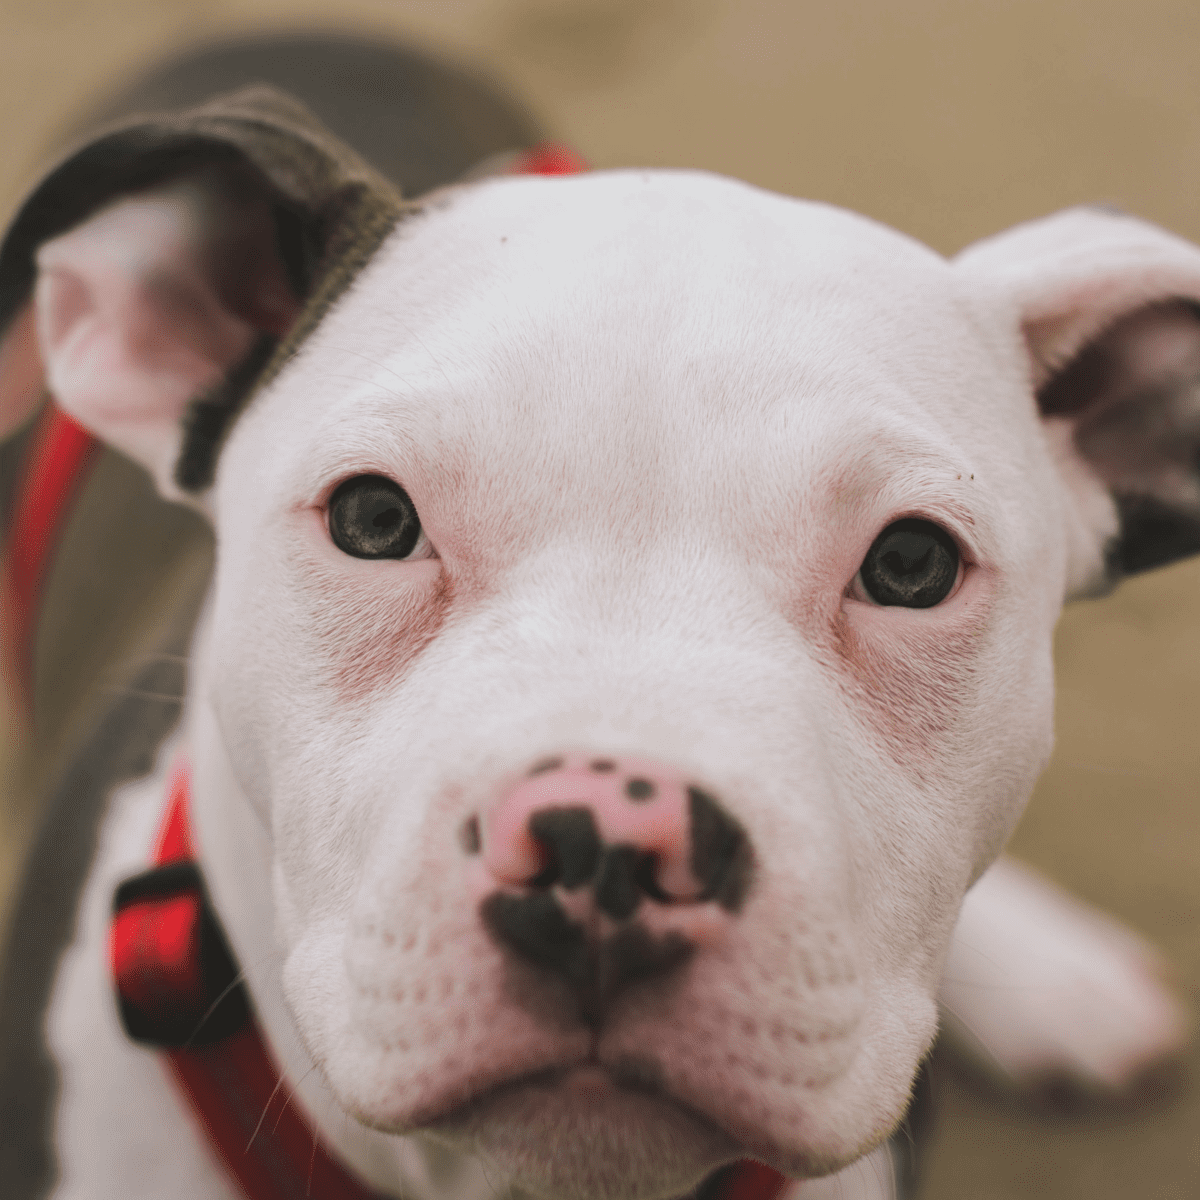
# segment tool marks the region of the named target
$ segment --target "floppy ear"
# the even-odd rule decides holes
[[[1079,208],[1024,225],[967,248],[956,264],[1009,304],[1020,329],[1045,429],[1074,509],[1068,596],[1100,595],[1123,577],[1200,551],[1200,248],[1147,223],[1117,212]]]
[[[180,114],[134,118],[98,135],[59,164],[22,205],[0,251],[0,436],[24,419],[46,389],[82,426],[149,469],[162,493],[173,500],[199,496],[211,483],[219,444],[232,419],[254,388],[271,374],[393,226],[403,206],[392,186],[321,128],[303,106],[270,88],[255,86]]]

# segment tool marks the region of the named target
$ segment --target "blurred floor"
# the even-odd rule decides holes
[[[1079,201],[1109,200],[1200,241],[1200,11],[1185,0],[1056,0],[863,2],[840,6],[778,0],[339,0],[338,27],[402,37],[484,65],[509,83],[555,131],[598,165],[698,166],[740,176],[766,187],[846,205],[888,222],[946,252],[1022,219]],[[1015,840],[1015,849],[1080,894],[1130,920],[1164,947],[1195,1002],[1200,986],[1200,742],[1200,565],[1186,564],[1124,586],[1113,598],[1076,607],[1064,617],[1058,637],[1059,748]],[[1128,1111],[1051,1116],[1010,1109],[942,1074],[944,1106],[926,1200],[1128,1200],[1200,1197],[1200,1056],[1189,1079],[1148,1106]],[[191,40],[237,30],[328,22],[333,6],[318,0],[0,0],[0,212],[9,212],[45,149],[89,103],[142,64]],[[23,843],[22,823],[0,805],[0,907]],[[0,773],[11,756],[12,722],[0,696]]]

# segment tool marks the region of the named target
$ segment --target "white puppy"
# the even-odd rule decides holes
[[[148,865],[175,757],[193,764],[192,817],[203,878],[286,1086],[334,1156],[383,1195],[434,1198],[509,1186],[550,1198],[682,1196],[723,1165],[750,1155],[799,1180],[799,1195],[891,1195],[886,1148],[938,1026],[938,988],[983,1052],[1013,1074],[1065,1071],[1112,1086],[1179,1043],[1182,1021],[1141,947],[1008,866],[964,896],[997,856],[1051,750],[1052,630],[1063,601],[1200,546],[1197,475],[1200,250],[1134,219],[1080,209],[1014,230],[950,260],[865,218],[701,173],[635,172],[480,181],[391,214],[360,271],[296,284],[276,251],[271,208],[285,172],[241,150],[101,203],[36,248],[35,322],[49,390],[78,421],[149,469],[164,494],[202,508],[218,532],[217,572],[194,645],[184,724],[148,780],[122,790],[110,810],[48,1023],[61,1080],[58,1197],[234,1195],[156,1052],[131,1043],[118,1022],[104,950],[113,886]],[[205,442],[189,402],[235,411],[245,410]],[[233,397],[220,381],[277,341]]]

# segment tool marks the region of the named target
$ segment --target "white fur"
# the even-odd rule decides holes
[[[938,987],[963,894],[996,857],[1051,749],[1051,631],[1064,596],[1093,582],[1113,508],[1064,439],[1046,433],[1029,392],[1040,345],[1019,315],[1038,273],[1018,236],[1019,285],[1007,286],[1002,247],[956,265],[870,220],[697,173],[623,173],[485,183],[448,193],[400,226],[282,374],[236,424],[207,504],[218,528],[218,572],[195,650],[187,712],[203,870],[273,1047],[322,1134],[372,1183],[395,1194],[476,1196],[504,1183],[553,1197],[670,1197],[747,1149],[795,1176],[846,1170],[796,1195],[891,1195],[879,1148],[905,1108],[911,1077],[936,1032]],[[660,757],[708,785],[745,826],[759,859],[755,884],[733,935],[666,981],[628,990],[594,1036],[568,1019],[550,1020],[555,988],[514,971],[469,904],[458,827],[494,799],[500,781],[546,753],[572,748]],[[98,909],[116,877],[145,861],[156,784],[115,808],[50,1024],[69,1082],[60,1116],[72,1179],[89,1181],[89,1196],[138,1195],[130,1179],[111,1185],[105,1163],[152,1119],[137,1108],[153,1090],[163,1122],[179,1120],[153,1064],[108,1026],[84,1044],[73,1030],[103,988]],[[967,568],[955,594],[933,609],[879,608],[850,587],[869,544],[888,521],[914,513],[943,523],[964,546]],[[434,556],[411,562],[353,560],[330,543],[322,508],[339,481],[368,472],[398,479],[416,502]],[[1106,1080],[1175,1044],[1178,1014],[1159,996],[1140,1029],[1070,1059]],[[174,425],[137,439],[94,422],[167,479]],[[653,1064],[661,1095],[623,1091],[602,1070],[632,1059]],[[1029,1008],[1026,1029],[993,1048],[1004,1069],[1026,1068],[1040,1013]],[[1112,319],[1105,317],[1059,319],[1045,357]],[[89,1105],[124,1108],[105,1136],[76,1134]],[[69,337],[45,345],[50,379],[70,379]],[[1108,999],[1142,985],[1109,958]],[[221,1195],[200,1168],[173,1195]],[[1183,264],[1149,239],[1177,276],[1200,275],[1195,251]],[[957,977],[951,999],[970,1026],[970,982]],[[967,906],[989,928],[990,883]]]

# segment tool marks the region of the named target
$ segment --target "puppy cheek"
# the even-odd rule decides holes
[[[211,712],[223,755],[234,780],[267,828],[271,827],[272,798],[276,783],[274,767],[280,740],[280,729],[287,725],[287,713],[276,709],[281,698],[287,694],[284,666],[280,662],[281,639],[262,627],[240,619],[238,610],[225,614],[220,605],[206,647],[198,657],[203,669],[202,691],[207,709]]]
[[[903,769],[922,775],[943,755],[963,714],[973,710],[974,691],[978,684],[974,669],[981,652],[982,613],[960,614],[939,622],[908,621],[901,634],[859,628],[841,608],[833,620],[831,631],[835,665],[855,708],[864,714],[893,760]]]
[[[353,710],[369,703],[372,698],[395,687],[441,628],[454,595],[452,583],[439,559],[412,563],[372,564],[353,575],[318,563],[298,589],[300,620],[311,649],[310,662],[315,684],[328,694],[338,711]]]

